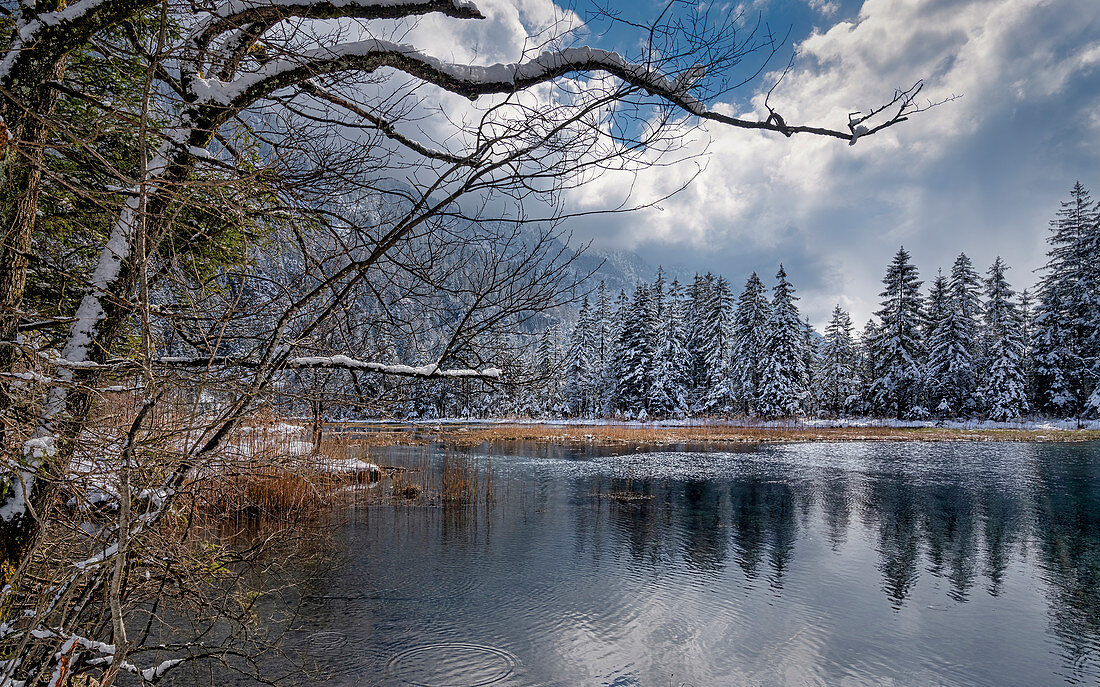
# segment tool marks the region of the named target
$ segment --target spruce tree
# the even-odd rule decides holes
[[[950,304],[948,280],[939,269],[931,284],[926,308],[925,331],[928,353],[927,370],[925,390],[928,405],[939,417],[948,417],[953,409],[950,401],[947,397],[946,371],[950,364],[950,340],[947,335],[950,330],[948,323]]]
[[[603,412],[608,415],[618,410],[618,401],[617,397],[621,372],[619,365],[622,355],[621,346],[625,325],[629,321],[631,304],[629,298],[626,294],[625,289],[621,289],[619,294],[616,298],[614,307],[610,318],[608,357],[606,369],[606,376],[602,384],[604,394],[603,401],[604,405]]]
[[[778,272],[767,330],[759,402],[759,413],[767,418],[796,416],[803,412],[803,399],[806,393],[805,344],[805,330],[795,303],[797,299],[782,264]]]
[[[803,349],[803,357],[806,376],[804,383],[803,405],[802,410],[803,414],[812,415],[818,410],[817,395],[813,392],[818,381],[821,363],[821,338],[814,328],[807,317],[802,326],[804,342]]]
[[[999,421],[1005,421],[1019,417],[1027,412],[1026,383],[1023,363],[1024,347],[1023,318],[1013,298],[1014,294],[1005,277],[1006,267],[999,256],[990,268],[986,282],[986,294],[985,321],[989,363],[983,374],[983,383],[979,392],[989,418]]]
[[[714,279],[708,307],[707,330],[712,342],[707,349],[707,356],[705,369],[707,394],[700,409],[709,414],[728,414],[735,411],[736,397],[729,366],[732,295],[728,282],[722,275]]]
[[[586,295],[582,302],[578,315],[578,319],[571,336],[569,362],[566,369],[565,402],[566,413],[581,417],[596,412],[595,394],[597,390],[598,372],[596,367],[595,340],[595,318]]]
[[[977,383],[977,371],[982,364],[983,346],[981,334],[981,320],[984,314],[981,297],[983,282],[966,253],[960,253],[952,268],[949,285],[953,319],[958,323],[953,326],[957,334],[957,359],[953,365],[952,388],[957,406],[965,413],[975,409],[974,395]]]
[[[660,314],[656,323],[652,384],[649,395],[649,414],[663,416],[680,416],[688,411],[688,383],[687,350],[684,327],[684,303],[682,289],[677,281],[672,281],[664,298],[663,307],[658,310]]]
[[[733,320],[730,374],[737,398],[737,409],[742,413],[749,415],[756,413],[758,391],[760,387],[767,326],[771,310],[765,287],[756,272],[752,272],[739,298]]]
[[[1100,265],[1095,258],[1100,252],[1100,220],[1088,191],[1078,181],[1050,224],[1048,259],[1044,276],[1040,283],[1034,335],[1034,358],[1037,401],[1041,410],[1056,415],[1071,415],[1082,410],[1095,388],[1100,364],[1100,333]]]
[[[902,247],[895,256],[884,277],[881,308],[876,314],[881,323],[875,348],[879,358],[872,390],[876,406],[898,418],[908,417],[919,413],[918,407],[924,377],[922,368],[925,356],[925,347],[921,332],[925,322],[920,291],[921,283],[916,266],[911,263],[909,253]]]
[[[652,314],[649,285],[642,283],[637,286],[623,322],[618,344],[616,367],[617,373],[616,408],[632,417],[644,417],[648,415],[647,407],[652,381],[653,350],[652,331]]]
[[[1019,310],[1021,317],[1021,326],[1023,350],[1023,367],[1025,378],[1026,397],[1029,408],[1034,409],[1039,405],[1037,402],[1034,355],[1034,322],[1035,314],[1032,294],[1029,289],[1025,289],[1020,293],[1019,302]]]
[[[617,333],[614,314],[612,310],[611,297],[605,282],[601,280],[597,290],[594,317],[594,343],[595,405],[594,413],[604,415],[610,412],[615,385],[612,363]]]
[[[560,371],[564,357],[560,324],[555,323],[541,334],[536,349],[535,374],[539,382],[539,393],[537,394],[536,407],[538,415],[543,417],[558,415],[564,408],[564,385]]]
[[[710,318],[709,309],[712,303],[713,276],[696,274],[692,283],[688,290],[688,303],[685,321],[685,335],[688,352],[688,369],[690,401],[693,411],[698,407],[702,406],[709,392],[707,385],[708,377],[707,364],[710,357],[709,352],[713,342],[710,335]]]
[[[1079,359],[1075,352],[1076,347],[1068,327],[1064,326],[1062,294],[1055,288],[1044,289],[1038,304],[1034,320],[1033,349],[1032,359],[1034,374],[1034,395],[1037,408],[1047,414],[1058,417],[1066,417],[1075,414],[1079,397],[1074,393],[1076,373],[1080,368]]]
[[[820,359],[819,378],[816,387],[818,391],[818,401],[824,410],[837,415],[851,411],[858,405],[860,385],[858,365],[859,361],[853,338],[853,326],[849,315],[838,303],[835,307],[830,320],[825,330]]]
[[[969,258],[961,253],[954,263],[946,288],[941,275],[933,282],[925,328],[932,330],[928,339],[927,388],[932,407],[941,416],[962,415],[972,412],[976,406],[975,392],[981,347],[978,320],[981,309],[979,278]]]
[[[936,276],[931,282],[925,310],[924,335],[930,350],[931,346],[931,340],[937,327],[947,315],[950,297],[948,279],[943,274],[942,269],[938,269]]]
[[[878,348],[881,342],[880,328],[872,317],[865,325],[859,343],[860,366],[859,370],[861,389],[861,399],[860,406],[861,412],[873,415],[881,413],[882,409],[877,404],[877,400],[874,394],[874,385],[879,376],[882,356]]]

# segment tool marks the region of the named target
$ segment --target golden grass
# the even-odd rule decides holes
[[[379,465],[379,472],[351,471],[346,468],[354,461],[378,463],[371,455],[371,448],[401,444],[425,445],[428,438],[412,438],[406,433],[391,431],[363,434],[344,431],[323,435],[320,445],[309,452],[302,452],[302,433],[287,432],[285,423],[251,424],[230,442],[230,455],[191,485],[197,502],[205,513],[214,517],[269,516],[280,517],[322,511],[327,507],[352,501],[358,504],[476,506],[491,503],[496,495],[490,461],[448,451],[433,461],[435,453],[426,448],[413,450],[405,455],[386,454],[386,460],[397,464]],[[377,488],[363,489],[376,482],[381,482]]]
[[[316,511],[346,499],[348,495],[357,493],[355,487],[379,481],[382,474],[370,470],[353,468],[363,451],[361,445],[351,437],[325,436],[317,447],[304,440],[305,429],[294,431],[288,424],[270,421],[259,423],[255,417],[253,422],[236,432],[226,446],[225,452],[191,483],[191,491],[202,510],[215,517],[254,516],[275,516]]]
[[[280,516],[318,510],[345,500],[348,494],[355,494],[353,487],[369,483],[371,479],[366,473],[336,472],[302,462],[283,466],[254,463],[241,465],[232,472],[219,473],[194,480],[189,487],[202,511],[216,517],[253,516]]]
[[[824,428],[794,426],[773,428],[708,425],[685,427],[656,427],[613,425],[578,425],[502,424],[498,425],[420,430],[421,434],[431,440],[455,446],[469,447],[504,441],[529,441],[566,444],[643,445],[749,443],[868,441],[1000,441],[1023,442],[1072,442],[1100,440],[1100,431],[1090,430],[963,429],[939,428],[842,427]]]

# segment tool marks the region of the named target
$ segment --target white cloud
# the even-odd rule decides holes
[[[826,17],[833,16],[839,11],[840,7],[838,2],[831,0],[805,0],[812,10],[813,9]]]

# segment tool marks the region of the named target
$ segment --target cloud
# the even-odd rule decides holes
[[[1100,3],[1090,0],[866,0],[856,17],[805,37],[798,45],[799,61],[770,100],[789,122],[812,123],[845,129],[848,112],[882,102],[895,89],[925,79],[924,95],[933,100],[963,96],[850,147],[839,141],[806,137],[786,138],[709,124],[697,130],[683,129],[690,149],[704,156],[705,169],[684,192],[652,209],[588,229],[601,243],[659,254],[659,245],[675,244],[713,270],[720,255],[741,266],[749,257],[814,252],[819,274],[791,276],[834,292],[803,294],[817,323],[827,318],[827,303],[850,298],[857,321],[865,320],[874,307],[881,271],[899,244],[906,243],[926,276],[965,249],[980,266],[1000,253],[1015,266],[1017,283],[1028,285],[1041,261],[1045,221],[1078,174],[1098,171],[1094,132],[1100,124],[1095,114],[1100,83]],[[589,207],[603,199],[621,197],[630,187],[638,200],[654,199],[688,180],[698,168],[687,164],[633,177],[608,174],[574,196],[577,207]],[[763,92],[751,99],[757,117],[762,110]],[[774,272],[772,265],[761,264],[761,274]],[[745,275],[726,272],[735,284]]]
[[[828,17],[835,15],[839,11],[840,7],[839,2],[828,0],[805,0],[808,6],[822,15]]]

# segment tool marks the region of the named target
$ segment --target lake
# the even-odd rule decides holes
[[[290,656],[306,663],[330,685],[517,686],[993,685],[1097,684],[1100,677],[1100,444],[908,443],[864,442],[752,446],[724,451],[566,448],[528,443],[494,446],[492,458],[493,502],[469,507],[360,505],[332,535],[334,555],[303,584],[301,614],[285,640]],[[395,447],[372,454],[380,463],[443,459],[440,448]],[[448,459],[485,462],[487,451],[482,447]]]

